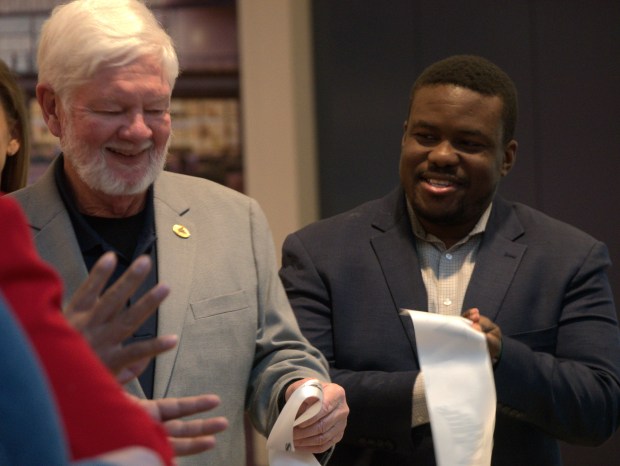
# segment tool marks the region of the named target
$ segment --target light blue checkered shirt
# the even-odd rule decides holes
[[[415,239],[418,258],[428,298],[428,312],[450,315],[460,315],[463,311],[462,306],[465,294],[474,269],[478,250],[490,215],[492,203],[485,211],[469,234],[447,249],[442,241],[433,235],[426,233],[413,211],[408,201],[407,204],[408,211]],[[412,422],[413,427],[429,422],[424,391],[424,374],[420,373],[415,381],[413,389]]]

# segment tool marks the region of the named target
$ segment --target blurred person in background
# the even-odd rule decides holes
[[[24,99],[24,95],[15,76],[6,64],[0,59],[0,193],[8,193],[26,186],[28,172],[30,144],[29,122]]]

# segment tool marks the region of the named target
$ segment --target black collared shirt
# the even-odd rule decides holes
[[[89,271],[104,252],[112,251],[117,254],[118,264],[108,286],[124,273],[135,258],[143,254],[150,255],[153,265],[150,274],[128,302],[128,306],[135,302],[157,283],[156,237],[154,215],[153,186],[148,189],[145,207],[139,214],[126,218],[107,218],[87,216],[78,211],[73,194],[63,171],[63,160],[56,164],[55,179],[58,190],[69,214],[86,266]],[[157,311],[124,343],[129,343],[157,336]],[[152,398],[153,391],[155,363],[153,359],[146,369],[139,377],[140,382],[147,398]]]

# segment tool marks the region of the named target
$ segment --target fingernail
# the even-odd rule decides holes
[[[162,284],[157,284],[153,289],[153,293],[156,299],[163,299],[168,296],[170,292],[170,288],[166,285]]]
[[[169,335],[165,335],[161,337],[163,341],[167,346],[170,345],[176,345],[178,342],[178,336],[175,334],[171,334]]]
[[[150,265],[150,258],[147,256],[140,256],[134,261],[134,265],[135,271],[139,272],[140,273],[145,272]]]
[[[101,265],[105,266],[106,268],[108,267],[112,267],[116,261],[116,257],[114,253],[112,252],[106,252],[101,256],[99,260]]]

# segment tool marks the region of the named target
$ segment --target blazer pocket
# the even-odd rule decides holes
[[[543,352],[551,354],[555,353],[557,338],[557,333],[558,327],[554,326],[549,328],[516,334],[506,335],[526,345],[535,351]]]
[[[202,300],[190,305],[195,320],[217,315],[242,310],[250,307],[248,299],[245,290],[239,290],[239,291],[232,293]]]

